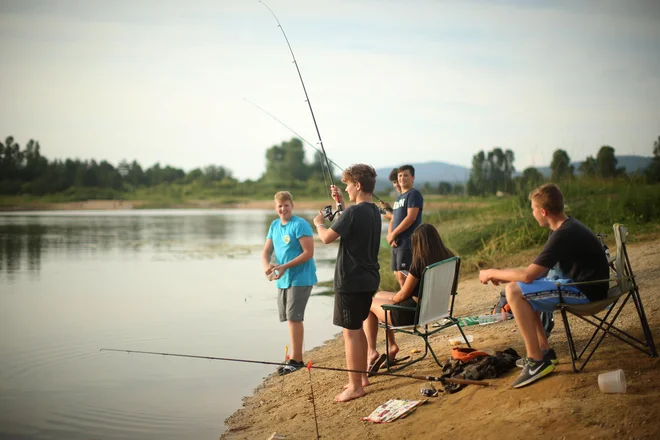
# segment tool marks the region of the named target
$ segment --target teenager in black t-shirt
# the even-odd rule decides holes
[[[448,259],[454,255],[451,251],[446,248],[436,228],[429,224],[422,224],[416,228],[411,237],[412,249],[412,262],[409,273],[402,288],[397,292],[378,292],[374,297],[371,307],[371,312],[365,323],[365,332],[367,337],[368,349],[369,372],[376,372],[386,359],[386,354],[380,355],[376,349],[378,326],[378,321],[385,322],[385,312],[381,306],[385,304],[396,304],[411,307],[416,307],[419,297],[419,283],[425,268],[434,263]],[[388,321],[395,326],[410,325],[415,324],[415,311],[394,310],[389,313]],[[394,364],[399,348],[395,340],[394,332],[389,330],[388,340],[390,344],[388,351],[390,355],[389,363]]]
[[[347,366],[348,370],[367,371],[367,343],[362,324],[369,314],[372,297],[377,290],[380,282],[378,255],[380,245],[381,219],[379,211],[372,199],[376,178],[376,171],[370,165],[358,164],[345,169],[342,175],[350,201],[355,203],[344,211],[329,228],[325,228],[323,214],[318,215],[313,219],[321,241],[325,244],[331,243],[341,237],[336,264],[334,282],[335,297],[334,324],[343,327]],[[334,399],[339,402],[345,402],[365,395],[364,386],[369,384],[365,373],[356,373],[350,372],[348,386]],[[340,189],[331,185],[332,198],[343,204],[343,197]]]
[[[564,214],[564,201],[562,193],[555,184],[545,184],[532,192],[529,197],[533,215],[541,227],[549,227],[552,232],[540,255],[525,269],[498,270],[494,269],[480,271],[480,281],[485,284],[491,282],[496,285],[506,282],[506,297],[525,343],[527,354],[527,358],[521,374],[511,385],[516,388],[527,385],[552,372],[556,364],[556,355],[549,345],[538,312],[553,311],[555,306],[561,302],[571,304],[584,304],[606,298],[608,287],[607,281],[575,286],[562,286],[560,292],[555,283],[590,282],[609,279],[608,263],[603,249],[594,233],[580,222]],[[559,267],[558,273],[551,279],[545,277],[551,268]]]

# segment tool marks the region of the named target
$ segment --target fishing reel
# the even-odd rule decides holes
[[[328,205],[324,207],[322,211],[323,217],[330,221],[332,221],[334,218],[340,211],[338,210],[334,212],[332,210],[332,205]]]

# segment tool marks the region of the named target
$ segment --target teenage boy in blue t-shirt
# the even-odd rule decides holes
[[[412,253],[411,236],[415,229],[422,223],[423,197],[420,191],[414,188],[415,170],[411,164],[399,167],[397,176],[401,194],[397,199],[393,207],[393,217],[388,228],[387,242],[392,246],[392,252],[391,269],[394,273],[401,287],[403,287],[407,273],[412,262]]]
[[[276,280],[276,286],[278,290],[278,306],[280,322],[288,321],[292,352],[290,359],[286,359],[286,364],[278,368],[278,374],[283,375],[296,371],[304,366],[303,359],[303,346],[304,332],[303,321],[305,309],[313,286],[317,281],[315,264],[313,258],[314,253],[313,234],[311,226],[306,220],[293,215],[293,202],[292,195],[286,191],[280,191],[274,195],[275,209],[279,217],[271,223],[262,254],[262,261],[266,277],[270,280]],[[271,264],[271,257],[275,251],[276,264]]]

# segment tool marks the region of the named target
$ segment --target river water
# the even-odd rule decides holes
[[[140,210],[132,211],[72,211],[0,213],[0,439],[217,439],[224,429],[224,419],[240,407],[242,397],[249,394],[274,367],[253,364],[109,352],[100,349],[113,348],[274,361],[282,361],[288,341],[287,325],[278,320],[275,286],[263,276],[260,255],[270,222],[276,218],[272,210]],[[306,350],[322,344],[341,329],[332,325],[332,296],[317,295],[322,289],[315,287],[306,312]],[[316,256],[319,280],[331,280],[336,246],[321,246],[317,240]],[[296,213],[311,220],[313,212]]]

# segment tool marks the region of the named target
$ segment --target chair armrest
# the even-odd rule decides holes
[[[399,305],[395,304],[385,304],[381,306],[384,310],[401,310],[416,311],[416,307],[404,306]]]

